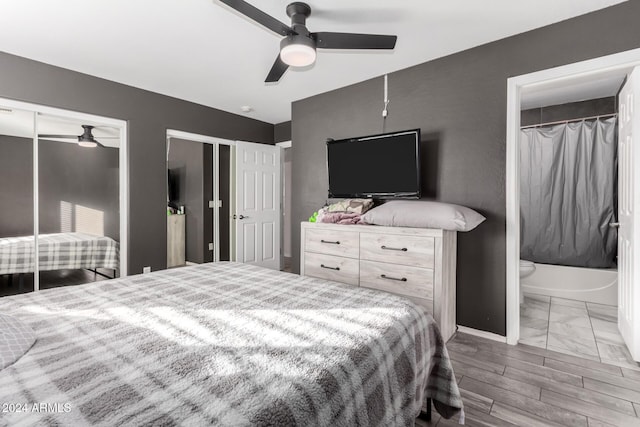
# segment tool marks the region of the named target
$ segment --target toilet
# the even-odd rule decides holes
[[[520,269],[519,267],[520,273],[520,278],[521,280],[531,275],[535,272],[536,268],[534,263],[530,261],[520,259],[520,265],[519,263]],[[524,304],[524,294],[522,291],[522,287],[520,287],[520,304]]]
[[[524,260],[520,260],[520,279],[522,279],[531,275],[535,272],[536,268],[534,263],[530,261]]]

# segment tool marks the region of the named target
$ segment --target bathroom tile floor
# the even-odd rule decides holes
[[[553,297],[525,293],[524,302],[520,307],[521,314],[520,337],[519,343],[538,347],[570,355],[576,356],[631,369],[640,370],[640,365],[633,361],[618,331],[617,324],[617,307]]]

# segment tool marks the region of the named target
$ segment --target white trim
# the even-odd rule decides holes
[[[292,141],[290,140],[288,141],[286,141],[275,143],[275,145],[280,147],[284,149],[285,148],[291,148],[292,146]]]
[[[119,165],[120,225],[120,277],[126,277],[128,273],[129,232],[129,220],[130,216],[129,205],[129,160],[128,124],[125,120],[120,127]]]
[[[0,98],[0,105],[12,109],[16,109],[35,112],[45,115],[51,115],[59,117],[81,121],[89,121],[98,122],[102,125],[116,128],[120,128],[122,126],[126,126],[126,121],[124,120],[112,118],[69,110],[35,104],[4,98]]]
[[[232,146],[235,145],[235,141],[216,137],[209,136],[193,133],[171,129],[167,129],[167,138],[174,138],[181,139],[198,142],[212,144],[219,144]]]
[[[640,48],[631,50],[515,77],[507,79],[507,120],[506,163],[506,292],[507,300],[506,315],[507,343],[515,345],[519,338],[519,322],[520,318],[519,301],[519,237],[520,230],[519,207],[519,147],[518,143],[520,124],[520,105],[521,95],[524,90],[530,91],[549,83],[567,81],[577,78],[597,77],[601,73],[623,72],[630,71],[633,67],[640,66]]]
[[[128,273],[129,220],[129,183],[128,140],[127,121],[123,120],[41,105],[4,98],[0,98],[0,104],[4,107],[34,112],[34,156],[37,155],[37,114],[50,115],[80,121],[97,122],[103,125],[120,129],[119,164],[120,240],[120,276],[125,277]],[[34,207],[34,234],[36,241],[36,255],[37,255],[38,208],[37,193],[38,188],[37,159],[34,158]],[[38,271],[38,257],[36,256],[35,273]],[[34,279],[34,288],[39,285],[39,279]]]
[[[503,343],[507,343],[506,337],[493,333],[459,325],[457,327],[457,332],[463,333],[495,341]]]
[[[519,300],[519,284],[520,230],[520,220],[519,211],[520,207],[519,194],[519,148],[517,143],[520,124],[520,91],[513,79],[507,79],[507,133],[506,156],[506,276],[506,315],[507,319],[506,328],[506,343],[513,345],[518,344],[520,325]]]
[[[34,275],[33,279],[34,285],[34,292],[40,291],[39,274],[39,196],[39,153],[38,124],[37,113],[33,112],[33,145],[32,149],[33,157],[33,223],[34,249]]]

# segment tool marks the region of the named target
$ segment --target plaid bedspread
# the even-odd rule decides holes
[[[39,271],[47,271],[65,269],[100,268],[119,269],[119,247],[116,241],[108,237],[104,237],[83,233],[57,233],[55,234],[42,234],[38,236],[39,259]],[[35,272],[34,236],[24,236],[21,237],[0,238],[0,275]]]
[[[0,298],[0,311],[23,319],[36,331],[37,341],[26,355],[0,373],[0,410],[0,425],[114,425],[333,426],[412,426],[427,396],[437,400],[436,409],[455,413],[462,403],[445,346],[434,320],[422,309],[407,300],[383,292],[235,263],[217,263],[183,268],[10,297]]]

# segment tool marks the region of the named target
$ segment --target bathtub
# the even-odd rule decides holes
[[[610,305],[617,306],[617,295],[618,291],[617,278],[617,269],[605,269],[583,268],[543,264],[535,264],[536,269],[533,274],[520,280],[521,292],[536,294]]]

